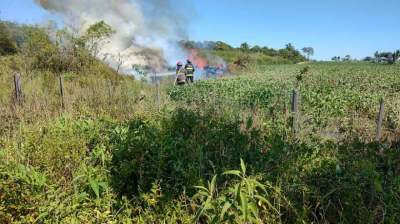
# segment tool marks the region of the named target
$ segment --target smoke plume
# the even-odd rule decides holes
[[[62,0],[35,0],[43,8],[62,17],[65,25],[72,31],[81,34],[91,25],[99,21],[103,21],[112,27],[115,33],[111,38],[110,42],[101,47],[99,58],[105,58],[112,66],[117,66],[117,63],[122,62],[122,72],[128,72],[132,69],[132,65],[137,65],[148,66],[157,70],[163,70],[169,65],[185,55],[178,45],[178,41],[186,38],[185,28],[187,24],[183,13],[178,12],[183,7],[172,4],[171,0]]]

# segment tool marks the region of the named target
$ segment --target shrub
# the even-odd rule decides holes
[[[12,54],[15,54],[17,51],[17,47],[14,41],[11,39],[10,34],[6,26],[3,22],[0,21],[0,56]]]
[[[278,187],[274,187],[268,182],[260,182],[259,178],[255,177],[247,176],[246,171],[246,167],[242,159],[241,162],[241,170],[235,170],[225,171],[224,174],[232,177],[238,179],[228,186],[224,186],[220,191],[217,185],[217,176],[214,176],[212,180],[208,183],[208,187],[197,186],[198,192],[193,198],[201,202],[198,209],[196,217],[196,221],[211,223],[279,223],[279,219],[281,207],[287,206],[287,200],[281,195],[281,191]]]
[[[11,223],[21,221],[29,223],[35,222],[40,213],[39,210],[40,204],[45,200],[45,191],[46,177],[42,174],[37,172],[31,168],[17,164],[13,164],[13,169],[11,169],[3,164],[0,164],[0,223]],[[12,170],[12,172],[8,171]]]
[[[200,184],[202,179],[211,177],[214,173],[221,173],[226,169],[233,168],[232,164],[238,163],[240,157],[250,160],[260,159],[257,149],[264,141],[256,130],[250,129],[242,129],[242,121],[237,117],[229,117],[220,112],[215,116],[216,111],[212,110],[204,113],[185,109],[177,109],[170,117],[166,117],[160,124],[145,118],[137,118],[130,122],[126,137],[123,141],[117,144],[114,151],[113,164],[113,173],[116,190],[125,195],[131,196],[136,195],[141,190],[146,191],[151,188],[153,183],[160,180],[162,189],[167,189],[166,194],[176,195],[183,191],[193,192],[192,186]]]

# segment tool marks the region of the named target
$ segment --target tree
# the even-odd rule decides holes
[[[395,64],[398,60],[399,62],[400,56],[400,50],[397,50],[397,52],[396,50],[394,54]]]
[[[196,42],[192,41],[181,41],[181,46],[187,49],[192,49],[196,48]]]
[[[214,49],[216,46],[216,42],[212,41],[204,41],[199,45],[198,43],[198,47],[205,49]]]
[[[378,50],[375,54],[376,61],[382,63],[394,64],[396,61],[398,57],[397,52],[378,52]]]
[[[394,64],[396,60],[395,55],[395,53],[389,53],[388,56],[388,63],[390,64]]]
[[[262,51],[262,48],[260,46],[256,45],[255,46],[251,48],[252,53],[253,52],[257,52],[258,53]]]
[[[274,56],[275,56],[279,53],[274,49],[266,47],[264,47],[263,46],[262,51],[265,55]]]
[[[280,49],[278,52],[278,56],[280,56],[293,62],[294,63],[296,63],[301,62],[306,60],[306,58],[299,52],[301,51],[296,50],[296,48],[290,43],[288,44],[285,45],[287,46],[283,49]]]
[[[364,58],[363,61],[370,62],[372,62],[374,59],[372,57],[368,56]]]
[[[310,60],[310,56],[313,56],[314,54],[314,49],[311,47],[304,47],[302,50],[303,53],[307,55],[307,60]]]
[[[388,63],[390,64],[394,64],[399,60],[400,56],[400,50],[398,50],[396,51],[388,54]]]
[[[17,48],[15,43],[11,38],[6,26],[4,23],[0,22],[0,55],[2,55],[13,54],[17,52]]]
[[[294,46],[290,43],[289,43],[285,45],[285,49],[289,51],[295,51],[296,50]]]
[[[32,29],[27,32],[27,40],[23,45],[21,49],[22,54],[24,57],[24,59],[32,59],[29,66],[31,66],[35,69],[39,69],[55,71],[60,69],[59,56],[59,52],[57,48],[51,41],[48,35],[44,29],[37,28],[39,29]]]
[[[232,45],[231,47],[230,45],[226,43],[221,41],[218,41],[215,43],[214,50],[222,51],[226,50],[230,50],[232,49]]]
[[[374,55],[374,56],[377,60],[380,56],[379,52],[377,50]]]
[[[244,51],[248,51],[250,48],[249,44],[246,42],[242,43],[240,46],[240,50]]]
[[[350,55],[346,55],[343,59],[343,61],[350,61],[351,60],[351,56]]]
[[[100,21],[90,26],[86,31],[84,35],[80,38],[80,42],[92,55],[96,57],[99,56],[100,46],[101,46],[107,43],[107,39],[111,37],[114,33],[115,31],[111,28],[112,27],[103,21]]]

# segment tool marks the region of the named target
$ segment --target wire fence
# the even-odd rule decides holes
[[[301,103],[301,95],[300,90],[294,89],[291,94],[291,127],[293,135],[295,136],[299,133],[300,129]],[[14,106],[22,106],[24,103],[24,95],[22,87],[22,79],[20,73],[15,73],[13,81],[14,91]],[[380,142],[382,138],[382,134],[383,122],[385,118],[385,103],[382,97],[379,102],[379,110],[377,113],[376,122],[376,126],[375,141]],[[63,112],[67,105],[65,98],[64,76],[59,74],[58,78],[59,88],[59,100],[60,108]],[[160,86],[160,80],[155,80],[154,97],[154,102],[157,110],[161,110],[162,100]],[[107,94],[110,101],[113,99],[114,92],[114,88],[112,82],[108,79],[107,86]],[[287,111],[286,104],[284,110]]]

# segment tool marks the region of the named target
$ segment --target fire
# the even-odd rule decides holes
[[[204,58],[199,55],[199,51],[196,49],[190,49],[190,50],[189,54],[188,59],[194,63],[198,68],[203,70],[209,63],[207,59]]]

